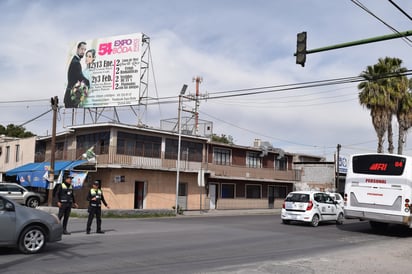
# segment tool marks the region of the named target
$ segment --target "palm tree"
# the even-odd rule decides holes
[[[406,90],[398,104],[397,117],[398,122],[399,126],[398,147],[398,154],[403,154],[403,146],[405,142],[405,135],[408,130],[412,125],[412,97],[410,85],[412,82],[411,80],[408,80],[404,75],[398,84],[400,89]]]
[[[406,91],[401,83],[404,76],[391,77],[406,70],[405,68],[401,67],[402,59],[386,57],[384,58],[379,58],[378,63],[372,66],[368,66],[365,71],[360,74],[365,80],[358,85],[359,93],[359,103],[369,109],[372,117],[372,122],[378,137],[378,145],[377,152],[382,153],[384,152],[383,148],[384,136],[387,131],[388,133],[388,152],[392,154],[394,149],[393,142],[392,116],[397,113],[399,103],[404,96]]]

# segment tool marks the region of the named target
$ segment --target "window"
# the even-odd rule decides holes
[[[234,199],[235,197],[235,184],[222,184],[221,187],[221,198],[229,198]]]
[[[290,202],[300,202],[305,203],[309,202],[310,199],[309,194],[297,193],[289,193],[286,198],[285,201]]]
[[[274,197],[277,198],[285,198],[287,194],[287,187],[283,186],[274,186]]]
[[[10,159],[10,146],[6,146],[6,152],[5,159],[5,163],[9,163]]]
[[[247,167],[257,168],[261,168],[261,161],[260,154],[257,152],[252,152],[248,151],[246,157],[246,163]]]
[[[106,132],[102,132],[91,134],[81,135],[77,136],[76,142],[76,146],[77,152],[78,153],[82,154],[89,149],[94,146],[94,153],[97,154],[108,154],[109,147],[110,143],[110,132],[108,131]]]
[[[246,198],[261,198],[261,185],[246,185]]]
[[[162,141],[161,137],[128,133],[124,132],[118,132],[117,149],[117,154],[123,154],[127,155],[147,157],[156,158],[161,158],[161,145]]]
[[[46,147],[46,142],[42,141],[37,141],[35,147],[35,162],[41,162],[45,161]]]
[[[64,142],[56,142],[55,147],[55,159],[60,160],[64,159]]]
[[[15,147],[16,151],[15,158],[15,162],[19,162],[20,160],[20,145],[18,144],[17,143]]]
[[[285,156],[283,157],[275,156],[275,170],[287,170],[287,157]]]
[[[179,191],[178,196],[185,196],[189,195],[186,193],[188,193],[187,188],[187,183],[179,183]]]
[[[219,148],[214,148],[213,151],[213,160],[214,164],[221,165],[230,165],[231,163],[231,150],[227,149]]]
[[[382,155],[376,154],[372,155],[362,155],[354,156],[352,160],[353,173],[380,175],[394,175],[398,176],[403,174],[405,166],[406,158],[398,156],[390,155]]]
[[[201,162],[202,160],[202,156],[203,144],[199,143],[192,142],[186,141],[181,141],[181,152],[180,159],[184,161],[192,161]],[[178,141],[179,140],[171,139],[166,139],[165,158],[168,159],[177,159]]]

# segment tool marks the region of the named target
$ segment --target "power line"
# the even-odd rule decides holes
[[[402,13],[408,18],[411,20],[412,20],[412,17],[408,14],[401,8],[395,3],[391,0],[387,0],[393,5]]]
[[[22,126],[21,127],[35,120],[36,120],[41,117],[52,111],[52,109],[50,109],[45,112],[39,115],[24,123],[18,126]]]
[[[359,7],[368,13],[382,23],[395,33],[401,35],[401,33],[393,27],[391,26],[382,19],[380,18],[371,11],[364,5],[359,1],[357,0],[351,0],[351,2],[352,2]],[[403,40],[410,46],[412,47],[412,40],[405,36],[402,36]]]

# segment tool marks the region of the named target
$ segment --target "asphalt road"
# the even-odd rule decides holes
[[[361,273],[390,273],[396,270],[397,273],[405,273],[410,270],[410,264],[408,259],[409,247],[412,243],[412,231],[403,227],[392,226],[386,233],[374,233],[367,223],[347,219],[344,225],[323,224],[315,228],[305,225],[283,225],[280,221],[280,215],[266,215],[210,216],[182,216],[170,218],[132,219],[103,219],[103,228],[107,234],[85,234],[86,218],[71,218],[69,225],[72,235],[65,236],[61,242],[48,245],[45,251],[36,255],[23,255],[12,249],[0,248],[0,273],[166,273]]]

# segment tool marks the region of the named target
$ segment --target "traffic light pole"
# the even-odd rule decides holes
[[[401,32],[393,34],[381,36],[350,42],[334,45],[315,49],[309,50],[306,51],[306,54],[316,53],[318,52],[336,49],[353,46],[359,45],[376,42],[382,41],[399,38],[410,36],[412,35],[412,30],[408,30],[410,31]]]
[[[412,35],[412,30],[407,30],[409,31],[402,32],[381,36],[364,39],[351,42],[343,43],[330,46],[324,47],[308,50],[305,51],[306,54],[310,54],[325,51],[331,50],[348,47],[360,45],[370,43],[400,38],[410,36]],[[297,56],[297,53],[295,53],[294,56]]]

